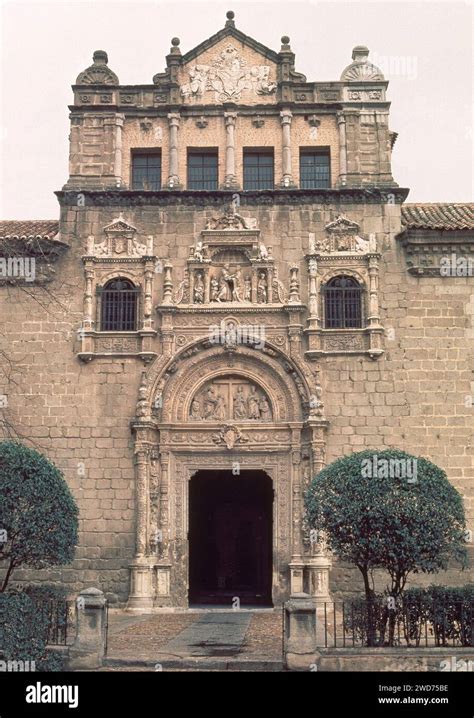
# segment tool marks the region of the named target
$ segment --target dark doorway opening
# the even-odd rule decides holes
[[[200,470],[190,479],[189,501],[189,603],[231,605],[234,598],[238,597],[241,605],[272,605],[272,515],[273,493],[272,480],[262,471],[241,471],[238,476],[229,471]]]

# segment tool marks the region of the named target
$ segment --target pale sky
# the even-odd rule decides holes
[[[54,193],[67,181],[70,89],[80,71],[91,65],[93,51],[100,48],[108,52],[110,66],[123,84],[152,83],[152,75],[163,71],[172,36],[179,36],[183,54],[224,26],[226,10],[234,10],[237,28],[278,52],[282,35],[290,35],[297,70],[306,74],[308,81],[339,80],[340,73],[351,60],[352,47],[359,44],[368,45],[371,59],[381,66],[389,83],[388,98],[392,101],[390,128],[399,133],[393,156],[393,175],[400,186],[411,188],[407,202],[472,201],[473,190],[472,79],[473,21],[472,4],[454,1],[432,2],[337,0],[326,2],[223,0],[203,2],[193,1],[119,2],[103,0],[92,2],[1,1],[1,92],[0,219],[56,219],[60,212]]]

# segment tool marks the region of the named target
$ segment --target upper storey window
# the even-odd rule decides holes
[[[136,331],[137,327],[139,288],[134,286],[130,280],[123,278],[118,278],[109,281],[103,288],[98,290],[100,298],[100,331]]]
[[[300,189],[317,189],[330,187],[330,161],[329,150],[312,150],[300,149]]]
[[[161,153],[133,153],[132,158],[132,189],[137,190],[159,190],[161,187]]]
[[[325,323],[325,328],[333,329],[362,328],[361,294],[361,288],[357,281],[350,277],[343,276],[339,276],[330,280],[324,287]]]
[[[244,150],[243,159],[243,163],[244,175],[243,180],[244,190],[251,190],[274,189],[274,158],[273,151],[260,151]]]
[[[216,150],[196,151],[192,150],[188,150],[187,188],[193,190],[218,190],[218,154]]]

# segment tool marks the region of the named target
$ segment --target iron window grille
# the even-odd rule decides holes
[[[193,151],[188,153],[187,182],[188,189],[197,190],[218,190],[218,156],[217,152],[197,152]]]
[[[323,287],[325,314],[325,328],[332,329],[347,329],[362,328],[362,291],[360,286],[357,281],[349,277],[341,276],[332,279]]]
[[[324,150],[312,151],[302,150],[300,153],[300,188],[305,189],[311,189],[330,188],[330,158],[329,151]]]
[[[132,189],[137,190],[159,190],[161,187],[161,154],[157,153],[133,153],[132,158]]]
[[[130,280],[124,279],[112,279],[104,287],[97,290],[100,304],[100,331],[136,331],[138,327],[138,313],[140,289],[134,286]]]
[[[243,158],[243,164],[244,176],[243,178],[244,190],[262,190],[274,188],[274,159],[273,152],[266,152],[244,151]]]

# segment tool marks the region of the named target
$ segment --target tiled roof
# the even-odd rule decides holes
[[[425,203],[421,204],[402,204],[401,213],[402,224],[409,229],[457,230],[474,230],[474,203],[469,204],[453,203]]]
[[[57,234],[59,230],[59,222],[56,220],[6,220],[0,222],[0,239],[33,239],[37,238],[48,239],[53,239]]]

